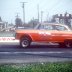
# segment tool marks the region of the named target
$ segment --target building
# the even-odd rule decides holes
[[[6,27],[7,29],[7,22],[0,22],[0,31],[3,31]]]
[[[62,23],[67,25],[72,28],[72,14],[70,14],[66,12],[65,14],[59,14],[61,15],[58,14],[54,15],[54,19],[55,19],[57,23]]]

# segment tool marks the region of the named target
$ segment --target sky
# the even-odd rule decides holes
[[[48,17],[50,17],[55,14],[65,14],[63,13],[67,12],[72,14],[72,0],[0,0],[0,15],[3,21],[5,21],[9,23],[15,23],[15,21],[17,13],[18,13],[19,16],[22,20],[23,22],[23,14],[22,3],[20,2],[28,2],[26,3],[25,4],[25,22],[29,22],[30,20],[34,18],[37,19],[38,15],[37,5],[39,5],[39,10],[40,20],[41,18],[41,11],[43,11],[43,20],[46,20],[48,15]]]

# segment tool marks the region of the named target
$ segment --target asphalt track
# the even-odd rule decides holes
[[[58,47],[58,45],[52,44],[51,43],[47,44],[36,43],[32,43],[32,45],[28,48],[23,48],[19,46],[19,42],[17,41],[11,41],[9,42],[1,42],[0,45],[0,63],[24,63],[39,62],[59,62],[63,61],[61,62],[66,61],[72,61],[72,48],[63,48],[61,47],[62,48]]]

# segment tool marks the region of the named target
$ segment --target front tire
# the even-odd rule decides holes
[[[22,38],[20,42],[20,46],[24,48],[26,48],[30,46],[31,42],[29,39],[30,38],[24,37],[26,38]]]

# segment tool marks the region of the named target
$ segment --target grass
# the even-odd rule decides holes
[[[40,63],[26,64],[4,64],[0,65],[0,72],[72,72],[72,62],[63,62],[59,63]]]

